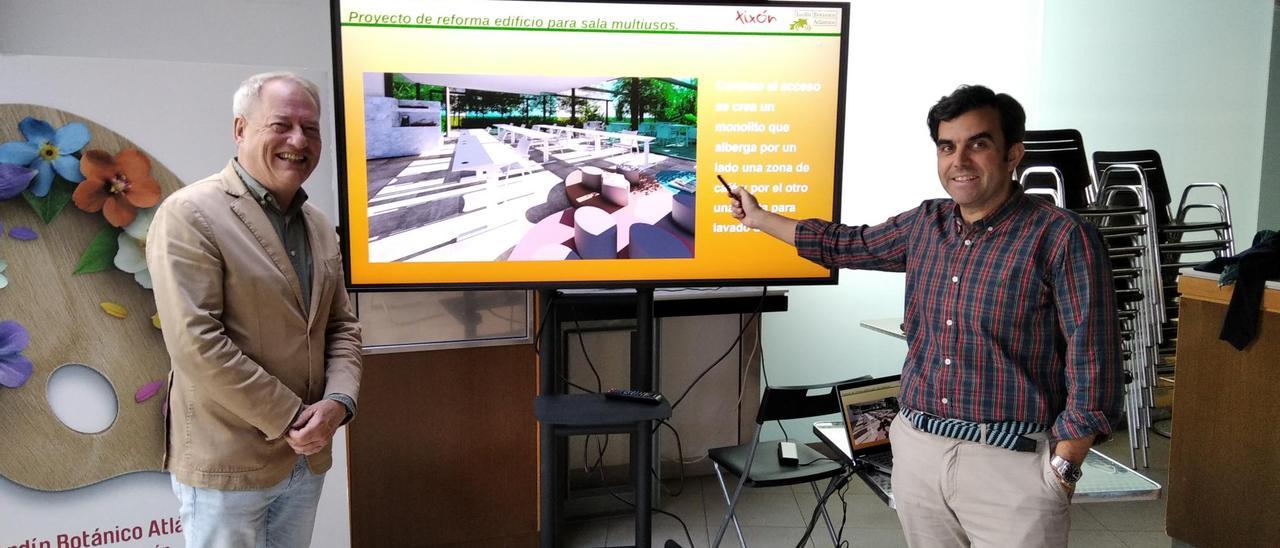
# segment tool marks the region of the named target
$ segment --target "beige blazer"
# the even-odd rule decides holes
[[[357,398],[361,371],[361,332],[345,291],[340,251],[333,225],[310,203],[302,207],[314,261],[310,310],[303,310],[300,285],[281,242],[266,215],[229,163],[220,173],[176,191],[160,205],[151,226],[145,248],[162,330],[171,362],[166,467],[180,482],[197,487],[230,490],[267,489],[287,477],[298,457],[283,438],[302,403],[313,403],[334,392]],[[314,473],[326,472],[332,464],[331,446],[306,460]]]

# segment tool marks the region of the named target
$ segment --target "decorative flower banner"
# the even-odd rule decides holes
[[[47,121],[26,116],[19,125],[24,140],[0,144],[0,162],[33,168],[38,173],[31,189],[33,197],[47,198],[53,183],[55,173],[66,181],[77,183],[84,179],[79,168],[80,163],[75,154],[90,141],[90,133],[84,124],[73,122],[55,130]]]
[[[151,287],[142,251],[153,208],[161,200],[160,186],[151,175],[151,161],[136,148],[124,149],[114,156],[102,150],[91,149],[77,155],[90,139],[90,132],[83,123],[73,122],[55,130],[47,121],[27,116],[18,124],[24,139],[0,144],[0,200],[9,199],[21,194],[47,225],[72,201],[85,212],[102,212],[111,228],[105,228],[91,241],[73,270],[74,275],[101,272],[113,265],[130,274],[145,288]],[[38,233],[25,227],[15,227],[13,236],[22,239],[36,239]],[[135,224],[141,210],[143,221]]]
[[[36,105],[0,105],[0,418],[0,475],[29,488],[52,491],[81,487],[129,472],[162,469],[164,382],[170,367],[154,315],[155,309],[144,249],[153,211],[164,195],[182,186],[175,176],[128,140],[83,117]],[[50,412],[46,386],[54,372],[64,364],[83,364],[107,378],[118,404],[115,419],[107,430],[93,435],[74,432]],[[92,463],[74,456],[96,454]]]
[[[17,164],[0,163],[0,200],[5,200],[13,198],[21,194],[28,186],[38,173],[38,170],[31,169]]]

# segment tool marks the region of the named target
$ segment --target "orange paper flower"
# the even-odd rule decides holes
[[[80,159],[80,168],[85,177],[73,194],[73,200],[77,207],[88,212],[102,211],[108,222],[114,227],[123,227],[131,223],[137,215],[137,208],[149,208],[159,203],[161,195],[160,185],[149,174],[151,166],[148,158],[136,149],[125,149],[113,158],[106,152],[99,150],[87,150]]]

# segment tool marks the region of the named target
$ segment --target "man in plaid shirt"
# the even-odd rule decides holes
[[[732,192],[733,213],[742,223],[795,246],[801,256],[828,267],[906,272],[905,330],[910,348],[902,372],[902,411],[890,431],[894,455],[893,488],[899,517],[910,546],[1067,546],[1070,499],[1089,446],[1109,436],[1120,415],[1123,393],[1119,327],[1109,261],[1098,231],[1074,214],[1024,194],[1012,176],[1024,153],[1025,112],[1016,99],[981,86],[962,86],[930,109],[927,122],[936,147],[939,178],[950,199],[929,200],[876,226],[847,226],[816,219],[800,221],[762,210],[754,196],[739,187]]]

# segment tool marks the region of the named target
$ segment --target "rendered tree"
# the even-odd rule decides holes
[[[613,89],[619,93],[616,97],[615,113],[618,118],[624,118],[624,113],[630,114],[631,129],[636,130],[647,114],[652,114],[654,118],[663,121],[672,121],[682,119],[685,111],[696,111],[696,89],[687,89],[662,80],[647,78],[626,78],[614,80]],[[679,105],[673,112],[668,110],[673,102]]]
[[[533,98],[533,105],[537,108],[541,109],[542,113],[542,118],[544,122],[554,122],[553,115],[558,109],[559,105],[558,97],[548,94],[541,94]]]

